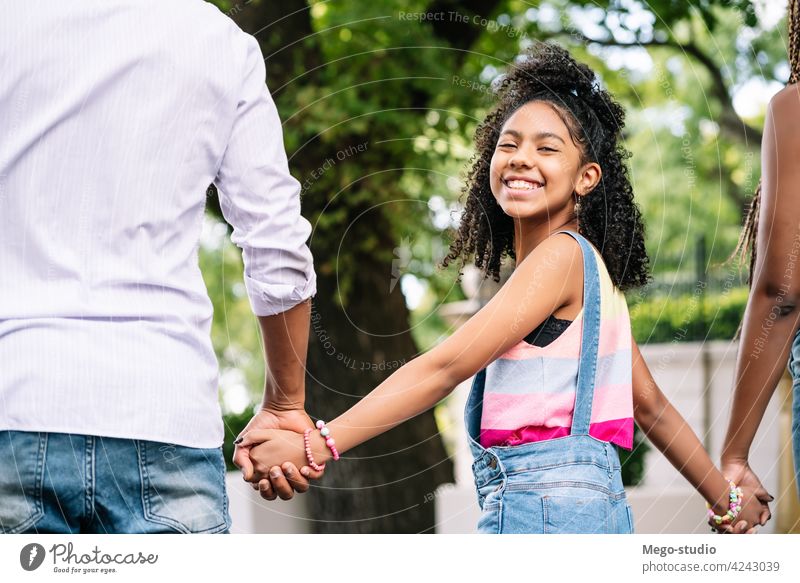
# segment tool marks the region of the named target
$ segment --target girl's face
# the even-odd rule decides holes
[[[506,214],[516,219],[557,222],[556,228],[574,219],[575,194],[582,195],[588,193],[600,180],[600,167],[595,163],[580,164],[581,153],[572,140],[567,127],[553,108],[545,102],[535,101],[523,105],[512,114],[503,126],[491,161],[490,172],[490,187],[498,203]]]

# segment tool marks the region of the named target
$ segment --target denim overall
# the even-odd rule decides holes
[[[584,270],[584,313],[575,406],[570,436],[513,446],[494,446],[486,449],[479,444],[479,437],[486,370],[481,370],[475,377],[465,410],[465,422],[474,462],[472,466],[481,514],[477,528],[479,533],[593,533],[624,534],[633,533],[633,521],[622,483],[619,457],[615,445],[598,440],[589,435],[600,329],[600,280],[594,253],[588,241],[576,233],[564,231],[574,237],[582,247]]]

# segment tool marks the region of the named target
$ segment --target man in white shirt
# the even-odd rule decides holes
[[[299,184],[289,174],[278,115],[265,84],[265,64],[257,42],[211,5],[201,0],[85,0],[78,2],[35,0],[23,6],[0,4],[0,353],[0,532],[226,532],[230,527],[224,481],[223,429],[218,400],[218,366],[209,337],[212,309],[196,260],[208,183],[216,183],[223,213],[233,228],[232,240],[243,249],[246,288],[264,335],[268,370],[263,409],[248,427],[279,427],[300,431],[313,425],[304,411],[304,370],[309,328],[309,299],[316,291],[311,255],[306,243],[312,228],[300,215]],[[280,473],[261,495],[288,497],[308,486],[293,466],[289,483]],[[250,469],[247,451],[237,450],[235,460],[248,476]]]

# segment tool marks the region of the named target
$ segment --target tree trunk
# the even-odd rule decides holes
[[[349,452],[339,462],[330,464],[319,492],[309,497],[316,532],[393,533],[433,532],[435,524],[434,492],[439,485],[453,480],[452,465],[443,447],[432,413],[428,412]],[[307,383],[309,399],[308,410],[314,415],[328,419],[351,406],[417,353],[408,328],[409,316],[399,284],[390,293],[391,265],[366,257],[361,259],[352,297],[359,298],[343,309],[336,303],[337,283],[335,275],[324,275],[318,278],[318,291],[313,307]]]
[[[355,252],[357,265],[350,295],[353,299],[343,307],[336,299],[340,289],[337,274],[318,269],[318,291],[314,299],[307,374],[307,409],[312,416],[329,420],[351,406],[417,353],[410,331],[409,315],[399,284],[391,288],[392,266],[385,253],[396,246],[384,209],[374,211],[367,226],[363,221],[353,236],[358,240],[358,232],[379,236],[381,253]],[[314,532],[391,533],[433,532],[435,525],[435,505],[432,494],[439,485],[453,480],[452,464],[445,451],[431,411],[347,453],[339,462],[330,464],[323,479],[308,496]],[[313,41],[305,40],[312,32],[309,9],[301,0],[277,2],[251,2],[229,13],[244,30],[256,36],[266,57],[269,85],[279,106],[302,86],[314,83],[313,70],[321,60]],[[301,155],[291,161],[293,174],[301,181],[313,168],[319,168],[330,154],[320,142],[305,143]],[[309,217],[322,210],[328,202],[318,188],[304,194],[303,215]],[[316,266],[336,264],[338,249],[311,240]],[[353,135],[354,143],[366,143],[370,137]],[[360,209],[348,208],[348,216],[356,217]],[[342,248],[343,255],[355,254],[351,249]],[[208,208],[217,208],[214,199]]]

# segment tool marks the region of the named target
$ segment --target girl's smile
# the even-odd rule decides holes
[[[517,220],[527,220],[532,219],[541,224],[551,223],[551,227],[558,228],[574,218],[575,194],[582,194],[595,184],[599,176],[599,167],[589,172],[588,178],[581,162],[581,152],[574,142],[568,128],[557,111],[548,102],[532,101],[517,109],[508,119],[503,126],[492,157],[490,172],[490,187],[498,203],[506,214]]]
[[[589,192],[600,179],[600,166],[595,162],[584,163],[582,150],[575,142],[562,112],[549,102],[530,101],[513,112],[502,126],[490,162],[490,189],[502,211],[515,221],[515,252],[519,261],[551,232],[574,224],[576,217],[575,206],[578,197]]]
[[[508,197],[525,196],[529,196],[533,194],[538,194],[544,188],[544,184],[542,180],[514,174],[501,179],[507,190]]]
[[[569,181],[578,169],[580,155],[570,137],[567,127],[550,105],[542,102],[530,102],[517,109],[503,125],[491,162],[491,189],[504,212],[517,219],[552,217],[570,206],[574,182]]]

